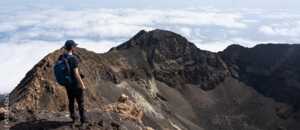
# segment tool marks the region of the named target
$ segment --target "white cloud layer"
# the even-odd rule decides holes
[[[170,30],[180,34],[186,37],[200,48],[212,51],[220,51],[232,44],[241,44],[249,47],[261,42],[291,42],[293,43],[300,42],[300,15],[282,12],[267,12],[263,10],[251,10],[247,9],[241,10],[221,10],[208,8],[204,9],[193,8],[189,9],[97,9],[70,10],[62,8],[53,9],[45,8],[4,10],[0,7],[0,73],[0,92],[8,92],[12,90],[32,67],[35,64],[43,57],[50,52],[61,47],[65,40],[69,39],[73,39],[81,43],[80,46],[96,52],[104,52],[117,45],[127,40],[140,30],[151,30],[157,28]]]
[[[293,21],[291,22],[289,24],[289,22],[278,24],[264,25],[259,28],[259,32],[260,31],[265,34],[267,35],[276,36],[282,36],[294,38],[300,37],[300,21]]]

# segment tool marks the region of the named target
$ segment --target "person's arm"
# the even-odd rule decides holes
[[[86,89],[86,88],[80,75],[78,68],[76,68],[74,69],[75,75],[75,76],[80,85],[82,89]]]

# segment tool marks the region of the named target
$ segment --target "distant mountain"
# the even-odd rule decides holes
[[[9,94],[0,94],[0,107],[4,107],[5,106],[6,98],[8,95]]]
[[[130,98],[142,107],[145,114],[143,125],[150,126],[157,130],[256,130],[293,130],[300,129],[299,94],[299,58],[299,45],[273,44],[259,45],[253,48],[247,48],[237,45],[230,46],[222,52],[217,53],[201,50],[185,38],[175,33],[163,30],[154,30],[149,32],[141,31],[128,41],[103,54],[99,54],[80,48],[76,52],[81,62],[79,67],[88,88],[86,102],[91,117],[96,115],[91,112],[101,113],[104,105],[115,102],[122,92],[128,94]],[[45,57],[27,73],[25,77],[20,83],[10,94],[10,109],[15,118],[12,129],[29,128],[33,120],[39,120],[42,115],[53,115],[66,111],[67,103],[65,90],[54,81],[52,66],[63,50],[59,49]],[[48,126],[51,129],[68,129],[57,122]],[[92,121],[91,125],[93,129],[104,129],[102,125],[97,125]],[[138,129],[123,125],[128,129]],[[59,120],[61,116],[51,117]],[[107,119],[105,115],[98,118]],[[44,116],[47,120],[51,119]]]

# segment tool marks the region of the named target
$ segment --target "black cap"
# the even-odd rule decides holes
[[[71,40],[67,40],[65,43],[64,47],[66,48],[70,48],[75,47],[79,44],[75,43],[75,41]]]

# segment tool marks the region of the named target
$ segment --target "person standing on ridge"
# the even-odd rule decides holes
[[[74,105],[76,99],[77,104],[78,104],[80,119],[81,124],[87,123],[86,122],[85,112],[84,103],[84,92],[86,88],[84,84],[81,76],[79,72],[78,66],[79,62],[78,58],[73,54],[78,44],[76,43],[72,40],[67,40],[65,43],[64,47],[65,51],[59,58],[59,60],[65,61],[66,68],[68,68],[69,74],[69,80],[64,85],[66,89],[68,97],[69,104],[69,108],[70,116],[72,120],[72,123],[75,123],[78,119],[78,117],[76,113],[75,114],[75,109]]]

